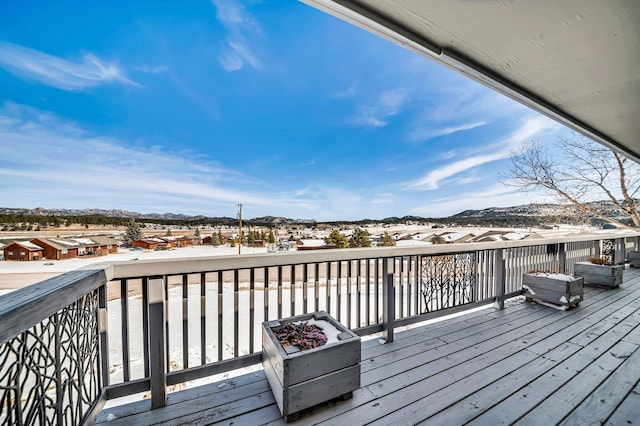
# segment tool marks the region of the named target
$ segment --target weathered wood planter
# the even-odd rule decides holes
[[[622,282],[624,269],[624,265],[598,265],[588,262],[579,262],[575,264],[575,274],[584,278],[584,282],[587,283],[610,288],[618,287]]]
[[[570,307],[577,306],[580,301],[583,300],[583,278],[561,274],[541,273],[528,273],[523,275],[523,282],[524,294],[527,301],[533,299],[559,305]]]
[[[324,311],[301,315],[277,321],[264,322],[262,329],[262,364],[279,409],[287,422],[297,419],[301,410],[339,397],[346,399],[352,397],[352,392],[360,387],[360,374],[361,346],[360,337],[345,327]],[[328,338],[326,345],[301,351],[295,346],[283,347],[274,334],[282,325],[295,322],[312,321],[324,330]]]
[[[640,251],[628,251],[627,254],[628,261],[631,267],[640,267]]]

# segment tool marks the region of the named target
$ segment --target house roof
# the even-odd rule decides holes
[[[597,1],[573,0],[553,1],[519,1],[487,0],[483,1],[411,0],[302,0],[313,6],[427,57],[502,93],[609,147],[615,148],[638,161],[640,157],[640,57],[640,2],[619,0]]]
[[[92,236],[91,239],[92,240],[97,244],[101,246],[114,245],[118,244],[118,240],[114,237],[110,236]]]
[[[4,249],[9,248],[13,245],[17,245],[29,251],[40,251],[44,250],[43,248],[31,242],[27,241],[15,241],[2,248]]]
[[[36,238],[38,239],[33,239],[31,242],[36,241],[40,244],[46,245],[54,248],[58,250],[68,249],[69,245],[58,242],[60,241],[56,239]]]

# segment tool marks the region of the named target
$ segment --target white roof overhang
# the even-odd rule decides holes
[[[302,0],[307,3],[445,65],[530,107],[601,143],[640,161],[640,25],[640,0],[535,0],[525,1],[503,0]]]

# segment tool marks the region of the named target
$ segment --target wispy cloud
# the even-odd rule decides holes
[[[134,67],[135,70],[141,72],[153,74],[160,74],[168,72],[168,68],[164,65],[151,66],[147,65],[141,65],[143,66]]]
[[[503,207],[527,204],[531,202],[531,195],[513,190],[497,183],[481,191],[473,191],[458,193],[454,196],[434,199],[430,199],[428,205],[413,208],[410,212],[412,214],[430,217],[440,217],[452,215],[471,208],[478,209],[493,207]],[[552,197],[541,197],[536,200],[537,202],[556,201]]]
[[[350,120],[352,124],[365,127],[383,127],[389,124],[388,118],[393,116],[399,113],[402,106],[405,102],[407,98],[406,92],[402,89],[397,89],[383,92],[373,103],[361,107],[354,117]]]
[[[404,188],[408,190],[431,190],[438,189],[442,181],[460,173],[490,162],[506,158],[510,156],[513,151],[535,135],[548,130],[556,129],[560,126],[555,122],[542,116],[537,116],[525,120],[521,126],[505,138],[488,147],[491,152],[475,155],[446,164],[431,171],[421,178],[409,183]]]
[[[16,203],[28,194],[38,193],[39,205],[55,205],[62,200],[70,205],[83,201],[85,207],[94,207],[97,201],[130,209],[152,204],[165,206],[164,210],[202,211],[204,206],[228,206],[240,202],[255,206],[292,205],[310,204],[310,200],[290,191],[273,192],[256,180],[223,166],[210,158],[194,157],[149,146],[137,148],[129,141],[96,135],[89,131],[49,113],[15,104],[6,104],[0,111],[0,183],[2,198]]]
[[[0,41],[0,66],[20,78],[37,82],[65,90],[76,91],[102,84],[116,82],[129,85],[140,85],[126,77],[122,69],[115,63],[106,62],[89,53],[84,54],[81,61],[74,62],[23,46],[7,42]]]
[[[356,81],[344,89],[339,91],[335,91],[330,93],[329,96],[333,98],[344,98],[351,97],[357,94],[359,85],[360,84]]]
[[[227,31],[227,45],[225,49],[219,56],[220,63],[225,70],[231,72],[239,70],[246,64],[255,69],[261,68],[261,63],[257,55],[251,45],[250,39],[262,35],[261,27],[253,17],[247,13],[242,4],[239,3],[234,0],[213,0],[213,3],[216,8],[218,20],[223,24]]]
[[[476,121],[458,125],[440,128],[421,128],[413,130],[409,135],[409,139],[412,141],[418,141],[422,142],[436,137],[449,135],[455,133],[462,131],[469,130],[488,124],[486,121]]]

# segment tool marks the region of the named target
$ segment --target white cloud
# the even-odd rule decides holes
[[[366,127],[384,127],[390,123],[386,119],[399,113],[402,106],[406,102],[407,94],[403,89],[397,89],[383,92],[373,104],[362,106],[356,114],[351,120],[354,125]]]
[[[245,204],[266,208],[276,205],[303,205],[311,203],[308,199],[292,192],[259,190],[265,184],[225,167],[210,159],[186,156],[180,153],[168,152],[157,147],[133,147],[131,142],[96,135],[74,124],[38,110],[9,103],[0,110],[0,174],[0,198],[14,202],[31,199],[30,205],[76,204],[81,201],[84,207],[93,207],[106,202],[132,210],[143,204],[165,205],[166,211],[207,211],[207,206]]]
[[[404,189],[411,190],[433,190],[439,188],[442,181],[457,174],[484,164],[509,157],[511,153],[535,135],[545,131],[556,129],[560,127],[557,123],[543,116],[537,116],[525,120],[521,126],[505,138],[487,147],[492,152],[472,156],[453,162],[437,168],[431,171],[421,178],[407,184]]]
[[[418,141],[422,142],[436,137],[449,135],[455,133],[462,131],[469,130],[488,124],[486,121],[476,121],[437,129],[421,128],[413,130],[409,135],[409,139],[412,141]]]
[[[225,70],[231,72],[239,70],[243,67],[245,63],[255,69],[259,69],[262,65],[251,45],[250,39],[254,38],[263,34],[260,26],[252,16],[246,12],[243,6],[234,0],[213,0],[213,3],[216,8],[218,20],[223,24],[227,31],[227,46],[224,51],[220,54],[218,59]]]
[[[134,67],[135,70],[141,72],[153,74],[161,74],[169,71],[167,67],[164,65],[151,66],[145,65],[141,65],[143,66]]]
[[[357,94],[359,85],[357,81],[354,81],[350,86],[345,89],[341,91],[332,92],[330,93],[330,97],[335,98],[344,98],[351,97]]]
[[[117,64],[105,62],[91,54],[84,54],[81,62],[73,62],[32,49],[22,46],[6,42],[0,42],[0,66],[20,78],[35,81],[64,90],[80,90],[97,85],[114,82],[131,85],[139,85],[126,77],[123,71]]]
[[[411,214],[432,217],[443,217],[452,215],[471,208],[476,209],[480,209],[492,207],[504,207],[521,205],[533,202],[550,202],[555,200],[548,197],[540,196],[533,200],[531,193],[524,193],[515,191],[511,188],[507,188],[497,182],[483,191],[474,191],[459,193],[452,197],[447,197],[435,199],[430,199],[427,205],[415,208],[411,210]]]

